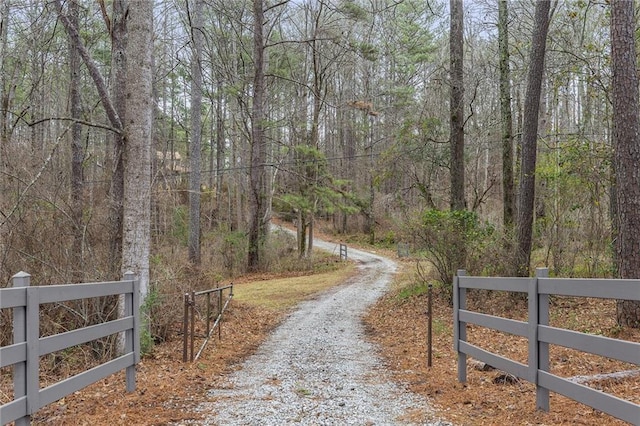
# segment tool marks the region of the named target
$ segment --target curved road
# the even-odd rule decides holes
[[[426,401],[395,384],[385,369],[375,347],[365,337],[361,317],[369,306],[383,295],[396,269],[395,263],[388,258],[350,248],[348,254],[349,259],[358,261],[359,273],[348,281],[310,301],[304,302],[279,326],[257,352],[244,362],[241,369],[230,376],[228,388],[209,390],[210,401],[201,405],[199,410],[207,413],[206,425],[392,425],[414,424],[433,425],[444,424],[436,420],[431,420],[431,410]],[[315,240],[315,247],[339,254],[339,248],[336,244]]]

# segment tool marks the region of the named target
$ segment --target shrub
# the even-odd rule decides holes
[[[451,303],[452,300],[452,280],[455,273],[458,269],[468,269],[469,265],[475,264],[474,259],[480,258],[488,240],[494,231],[491,226],[480,224],[477,215],[470,211],[447,211],[431,209],[423,211],[417,218],[408,222],[408,234],[412,236],[418,251],[423,253],[426,258],[432,263],[436,271],[436,278],[441,282],[443,291]]]

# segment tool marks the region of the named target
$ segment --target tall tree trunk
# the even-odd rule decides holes
[[[248,260],[248,270],[257,272],[262,266],[265,240],[267,235],[267,194],[265,169],[266,165],[266,143],[264,131],[265,109],[264,101],[265,95],[264,57],[265,51],[263,30],[264,14],[262,0],[253,0],[254,26],[254,46],[253,50],[254,70],[253,102],[252,109],[251,127],[250,184],[250,214]]]
[[[188,251],[189,259],[194,265],[199,265],[201,261],[200,238],[200,212],[201,198],[200,194],[201,166],[201,119],[202,97],[202,49],[204,33],[202,11],[202,0],[194,0],[193,9],[189,11],[191,24],[191,34],[193,46],[191,69],[192,76],[191,87],[191,140],[189,148],[190,162],[189,187],[189,234]]]
[[[107,170],[110,174],[109,203],[109,217],[108,221],[110,245],[109,250],[109,262],[112,278],[115,279],[120,275],[122,254],[123,224],[124,174],[124,133],[111,135],[111,152],[107,152],[107,159],[105,163],[109,166]],[[111,51],[111,69],[110,94],[116,114],[122,118],[126,116],[126,73],[127,59],[126,55],[127,37],[127,20],[125,15],[127,8],[127,0],[114,0],[110,31],[112,44]]]
[[[538,120],[540,105],[540,100],[546,48],[546,41],[550,18],[550,0],[538,0],[535,7],[534,30],[532,38],[532,43],[528,76],[528,81],[525,98],[522,137],[521,172],[519,186],[517,235],[518,241],[518,249],[516,254],[515,275],[520,276],[529,276],[532,239],[535,190],[535,173],[537,153]]]
[[[466,207],[464,183],[465,185],[465,165],[464,152],[465,148],[464,129],[464,81],[463,77],[464,43],[463,33],[464,17],[464,9],[463,0],[450,0],[450,181],[451,185],[450,194],[450,211],[463,211]],[[463,229],[458,229],[458,235],[453,240],[455,254],[451,260],[451,269],[454,271],[465,267],[467,254],[464,238],[465,234]]]
[[[0,4],[0,183],[5,179],[3,173],[7,160],[5,159],[6,153],[6,147],[8,143],[8,121],[9,95],[10,90],[7,86],[8,80],[6,63],[8,42],[9,14],[10,10],[10,0],[3,0]],[[0,184],[0,193],[4,189]]]
[[[220,79],[217,84],[216,101],[216,130],[215,134],[216,142],[216,163],[215,198],[216,212],[218,216],[221,210],[220,203],[222,198],[223,174],[225,155],[224,117],[223,100],[223,85]],[[228,188],[227,197],[231,197],[230,187]]]
[[[640,278],[640,185],[638,185],[638,170],[640,170],[640,98],[638,86],[635,34],[634,2],[619,0],[611,1],[611,35],[613,128],[614,156],[617,216],[617,233],[615,243],[618,276],[622,278]],[[617,320],[620,325],[640,328],[640,301],[629,301],[619,300],[617,304]]]
[[[151,187],[151,146],[153,102],[152,87],[152,75],[153,0],[136,0],[129,3],[128,10],[127,74],[127,100],[125,122],[125,163],[124,196],[122,272],[133,271],[140,281],[141,302],[145,299],[148,291],[149,275]]]
[[[8,35],[10,4],[10,0],[3,0],[0,4],[0,194],[6,194],[6,179],[5,170],[8,163],[6,150],[9,142],[8,129],[9,92],[8,83],[10,80],[7,75],[7,59]],[[10,246],[8,234],[10,227],[0,222],[0,264],[3,264]]]
[[[72,264],[76,265],[72,277],[73,282],[83,282],[83,272],[82,245],[84,232],[83,215],[83,188],[84,184],[83,169],[84,150],[82,140],[82,126],[79,122],[73,121],[71,129],[71,150],[72,154],[71,169],[71,205],[73,224],[73,233],[72,256],[74,260]],[[82,115],[80,66],[81,60],[78,47],[73,38],[69,36],[69,62],[70,84],[70,111],[72,120],[80,120]],[[72,0],[69,4],[69,19],[77,29],[79,25],[79,6],[76,0]]]
[[[513,151],[513,126],[511,108],[511,80],[509,60],[508,19],[508,4],[507,0],[499,0],[498,5],[499,16],[498,20],[499,42],[500,74],[500,98],[502,130],[502,157],[503,203],[503,221],[505,233],[509,234],[514,222],[515,203],[514,188]]]
[[[465,204],[464,183],[465,179],[464,166],[464,94],[463,71],[463,29],[464,21],[463,0],[450,0],[450,83],[451,87],[450,122],[450,151],[451,195],[450,206],[451,210],[465,210]]]

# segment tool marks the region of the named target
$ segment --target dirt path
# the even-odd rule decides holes
[[[242,369],[231,375],[226,389],[213,389],[208,393],[213,400],[198,407],[206,413],[205,425],[388,425],[414,424],[439,425],[444,424],[432,419],[431,410],[425,400],[395,384],[382,364],[376,349],[365,337],[361,317],[367,308],[384,293],[397,266],[389,258],[349,248],[349,259],[358,261],[359,274],[338,287],[310,301],[303,303],[243,365]],[[334,244],[316,241],[316,247],[337,253],[338,247]]]

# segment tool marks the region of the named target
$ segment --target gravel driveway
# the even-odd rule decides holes
[[[336,288],[300,305],[273,333],[257,352],[243,363],[242,368],[230,376],[228,387],[208,391],[211,401],[201,405],[198,410],[207,413],[204,425],[389,425],[444,425],[430,415],[431,410],[425,400],[395,384],[384,367],[375,347],[365,337],[361,317],[368,307],[383,295],[397,267],[392,260],[373,254],[349,248],[348,257],[359,262],[359,274]],[[315,240],[315,247],[338,253],[338,245]]]

